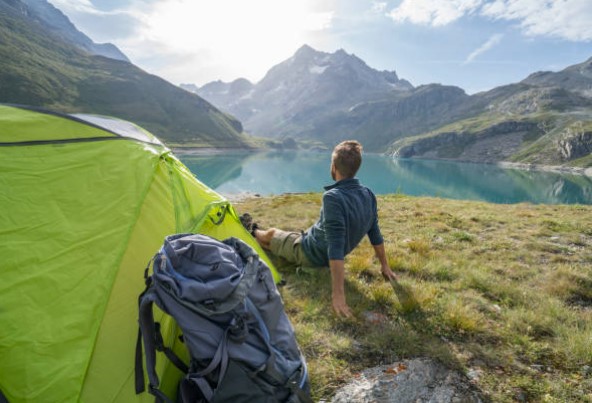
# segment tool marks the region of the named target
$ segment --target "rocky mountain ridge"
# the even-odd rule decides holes
[[[537,72],[518,83],[500,87],[471,96],[469,100],[473,110],[455,121],[447,122],[437,129],[415,136],[398,139],[388,147],[395,155],[409,157],[458,159],[467,161],[490,162],[505,161],[530,164],[561,165],[580,167],[592,166],[592,68],[592,58],[585,62],[568,67],[558,72]]]
[[[117,60],[129,62],[128,57],[114,45],[110,43],[97,44],[85,34],[78,30],[70,20],[58,9],[46,0],[21,0],[26,7],[23,12],[27,17],[40,23],[50,32],[62,38],[66,41],[93,55],[98,55]]]
[[[328,112],[345,112],[354,105],[376,98],[376,95],[392,92],[406,92],[414,88],[408,81],[399,79],[395,71],[378,71],[369,67],[361,59],[342,50],[331,53],[319,52],[305,44],[290,58],[270,69],[262,80],[254,84],[245,79],[239,79],[229,83],[219,81],[206,84],[197,90],[198,94],[241,120],[247,131],[257,135],[279,138],[290,136],[300,136],[300,129],[306,126],[308,122],[314,122],[319,119],[323,120]]]
[[[592,166],[588,133],[592,133],[592,58],[558,72],[536,72],[517,83],[501,86],[488,91],[468,96],[460,87],[432,84],[415,87],[392,72],[374,70],[357,57],[342,50],[331,53],[319,52],[305,45],[290,58],[271,68],[261,81],[253,84],[242,78],[231,83],[212,82],[196,90],[204,98],[242,120],[246,130],[252,134],[275,138],[323,141],[328,146],[346,138],[358,138],[369,151],[387,152],[412,158],[441,158],[474,161],[509,161],[535,164]]]

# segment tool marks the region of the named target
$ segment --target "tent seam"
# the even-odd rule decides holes
[[[145,141],[133,138],[116,135],[118,137],[98,137],[80,138],[66,139],[44,140],[36,140],[17,142],[0,142],[0,147],[5,147],[32,146],[41,145],[58,144],[79,143],[92,142],[105,141],[124,140],[133,141],[145,144],[148,144],[156,146],[165,147],[164,145],[157,143]]]

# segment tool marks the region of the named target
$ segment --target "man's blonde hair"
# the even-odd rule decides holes
[[[358,141],[352,140],[348,140],[342,142],[335,147],[332,154],[332,161],[335,167],[343,177],[347,178],[353,178],[356,174],[362,162],[362,146]]]

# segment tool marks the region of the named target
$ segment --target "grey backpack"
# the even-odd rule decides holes
[[[311,402],[305,361],[299,350],[291,324],[285,312],[270,270],[253,249],[239,239],[229,238],[221,242],[203,235],[180,234],[167,237],[162,247],[152,260],[153,274],[148,276],[149,266],[145,273],[147,288],[139,297],[139,331],[136,353],[136,394],[145,391],[141,344],[143,340],[149,385],[148,391],[157,397],[157,401],[171,401],[159,388],[159,380],[155,370],[156,351],[162,351],[180,369],[186,373],[179,386],[177,400],[184,402]],[[153,303],[174,318],[182,332],[181,339],[188,349],[190,361],[188,366],[163,343],[159,324],[153,320]]]

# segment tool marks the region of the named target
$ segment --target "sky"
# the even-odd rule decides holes
[[[460,86],[469,94],[520,81],[535,71],[558,71],[570,65],[583,62],[592,57],[592,0],[396,0],[390,1],[356,0],[48,0],[65,13],[78,28],[97,43],[111,42],[120,48],[134,64],[175,84],[190,83],[200,86],[215,80],[230,81],[243,77],[255,83],[262,79],[270,68],[292,56],[304,43],[317,50],[332,53],[339,49],[358,56],[374,69],[393,71],[416,86],[431,83]]]

